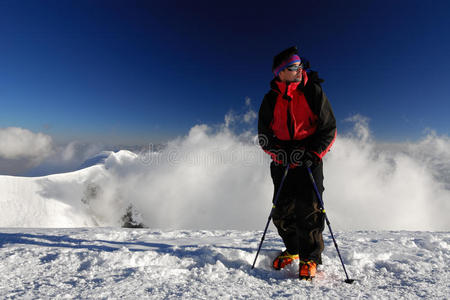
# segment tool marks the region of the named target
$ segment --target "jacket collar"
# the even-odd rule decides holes
[[[303,78],[301,82],[284,82],[280,81],[277,77],[272,80],[270,84],[271,85],[271,89],[280,94],[286,94],[291,95],[294,90],[298,88],[303,88],[307,82],[308,80],[307,74],[306,71],[303,71]]]

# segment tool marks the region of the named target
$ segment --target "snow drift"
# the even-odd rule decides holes
[[[172,140],[164,150],[156,152],[150,146],[148,151],[137,154],[127,151],[103,153],[100,160],[93,160],[98,164],[75,172],[38,177],[24,177],[0,176],[0,227],[65,227],[120,226],[125,213],[131,209],[132,218],[151,228],[178,229],[259,229],[263,226],[270,208],[273,189],[269,172],[269,157],[261,151],[254,141],[254,133],[248,131],[238,134],[233,128],[240,119],[229,114],[224,125],[214,128],[204,125],[199,125],[192,128],[187,136]],[[339,135],[335,145],[325,159],[325,186],[324,201],[330,218],[336,229],[357,230],[450,230],[450,190],[450,139],[430,132],[424,139],[414,143],[380,144],[373,140],[366,120],[358,116],[353,118],[354,128],[349,134]],[[246,122],[254,121],[254,116],[247,113],[241,118]]]
[[[323,262],[313,283],[297,280],[298,265],[293,264],[281,271],[272,270],[271,262],[282,247],[282,242],[274,231],[269,231],[255,269],[250,269],[262,231],[193,231],[189,230],[167,231],[144,229],[100,228],[79,229],[0,229],[0,271],[0,298],[5,299],[63,299],[296,299],[447,299],[450,292],[448,262],[450,258],[450,233],[408,232],[381,232],[365,231],[336,233],[349,275],[356,280],[351,286],[343,282],[345,276],[330,238],[326,235]]]

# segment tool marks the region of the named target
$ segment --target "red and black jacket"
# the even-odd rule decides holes
[[[308,81],[307,73],[303,70],[303,81],[290,83],[282,82],[275,78],[271,82],[271,89],[265,96],[263,100],[259,111],[258,128],[258,132],[259,142],[262,148],[276,160],[276,151],[294,147],[295,148],[303,148],[316,154],[321,159],[329,150],[336,139],[336,121],[329,101],[318,82],[310,80]]]

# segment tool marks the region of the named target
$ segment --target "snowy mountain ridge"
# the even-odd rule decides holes
[[[0,176],[0,188],[2,192],[0,198],[0,227],[89,227],[103,225],[101,217],[96,214],[96,207],[89,204],[92,198],[97,196],[98,187],[94,184],[108,177],[107,169],[120,164],[125,160],[136,158],[135,153],[123,150],[116,153],[110,152],[107,157],[86,168],[71,172],[38,177]]]

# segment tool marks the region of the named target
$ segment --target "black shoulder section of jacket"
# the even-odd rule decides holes
[[[309,106],[314,114],[318,117],[317,124],[317,128],[314,134],[307,138],[307,150],[316,152],[320,157],[324,156],[334,142],[336,135],[336,120],[331,105],[318,80],[308,80],[305,86],[301,87]]]
[[[275,107],[277,96],[276,92],[274,90],[270,90],[264,97],[261,104],[259,111],[258,120],[258,140],[260,145],[264,150],[268,151],[276,149],[276,139],[272,130],[270,126],[273,120],[273,112]]]

